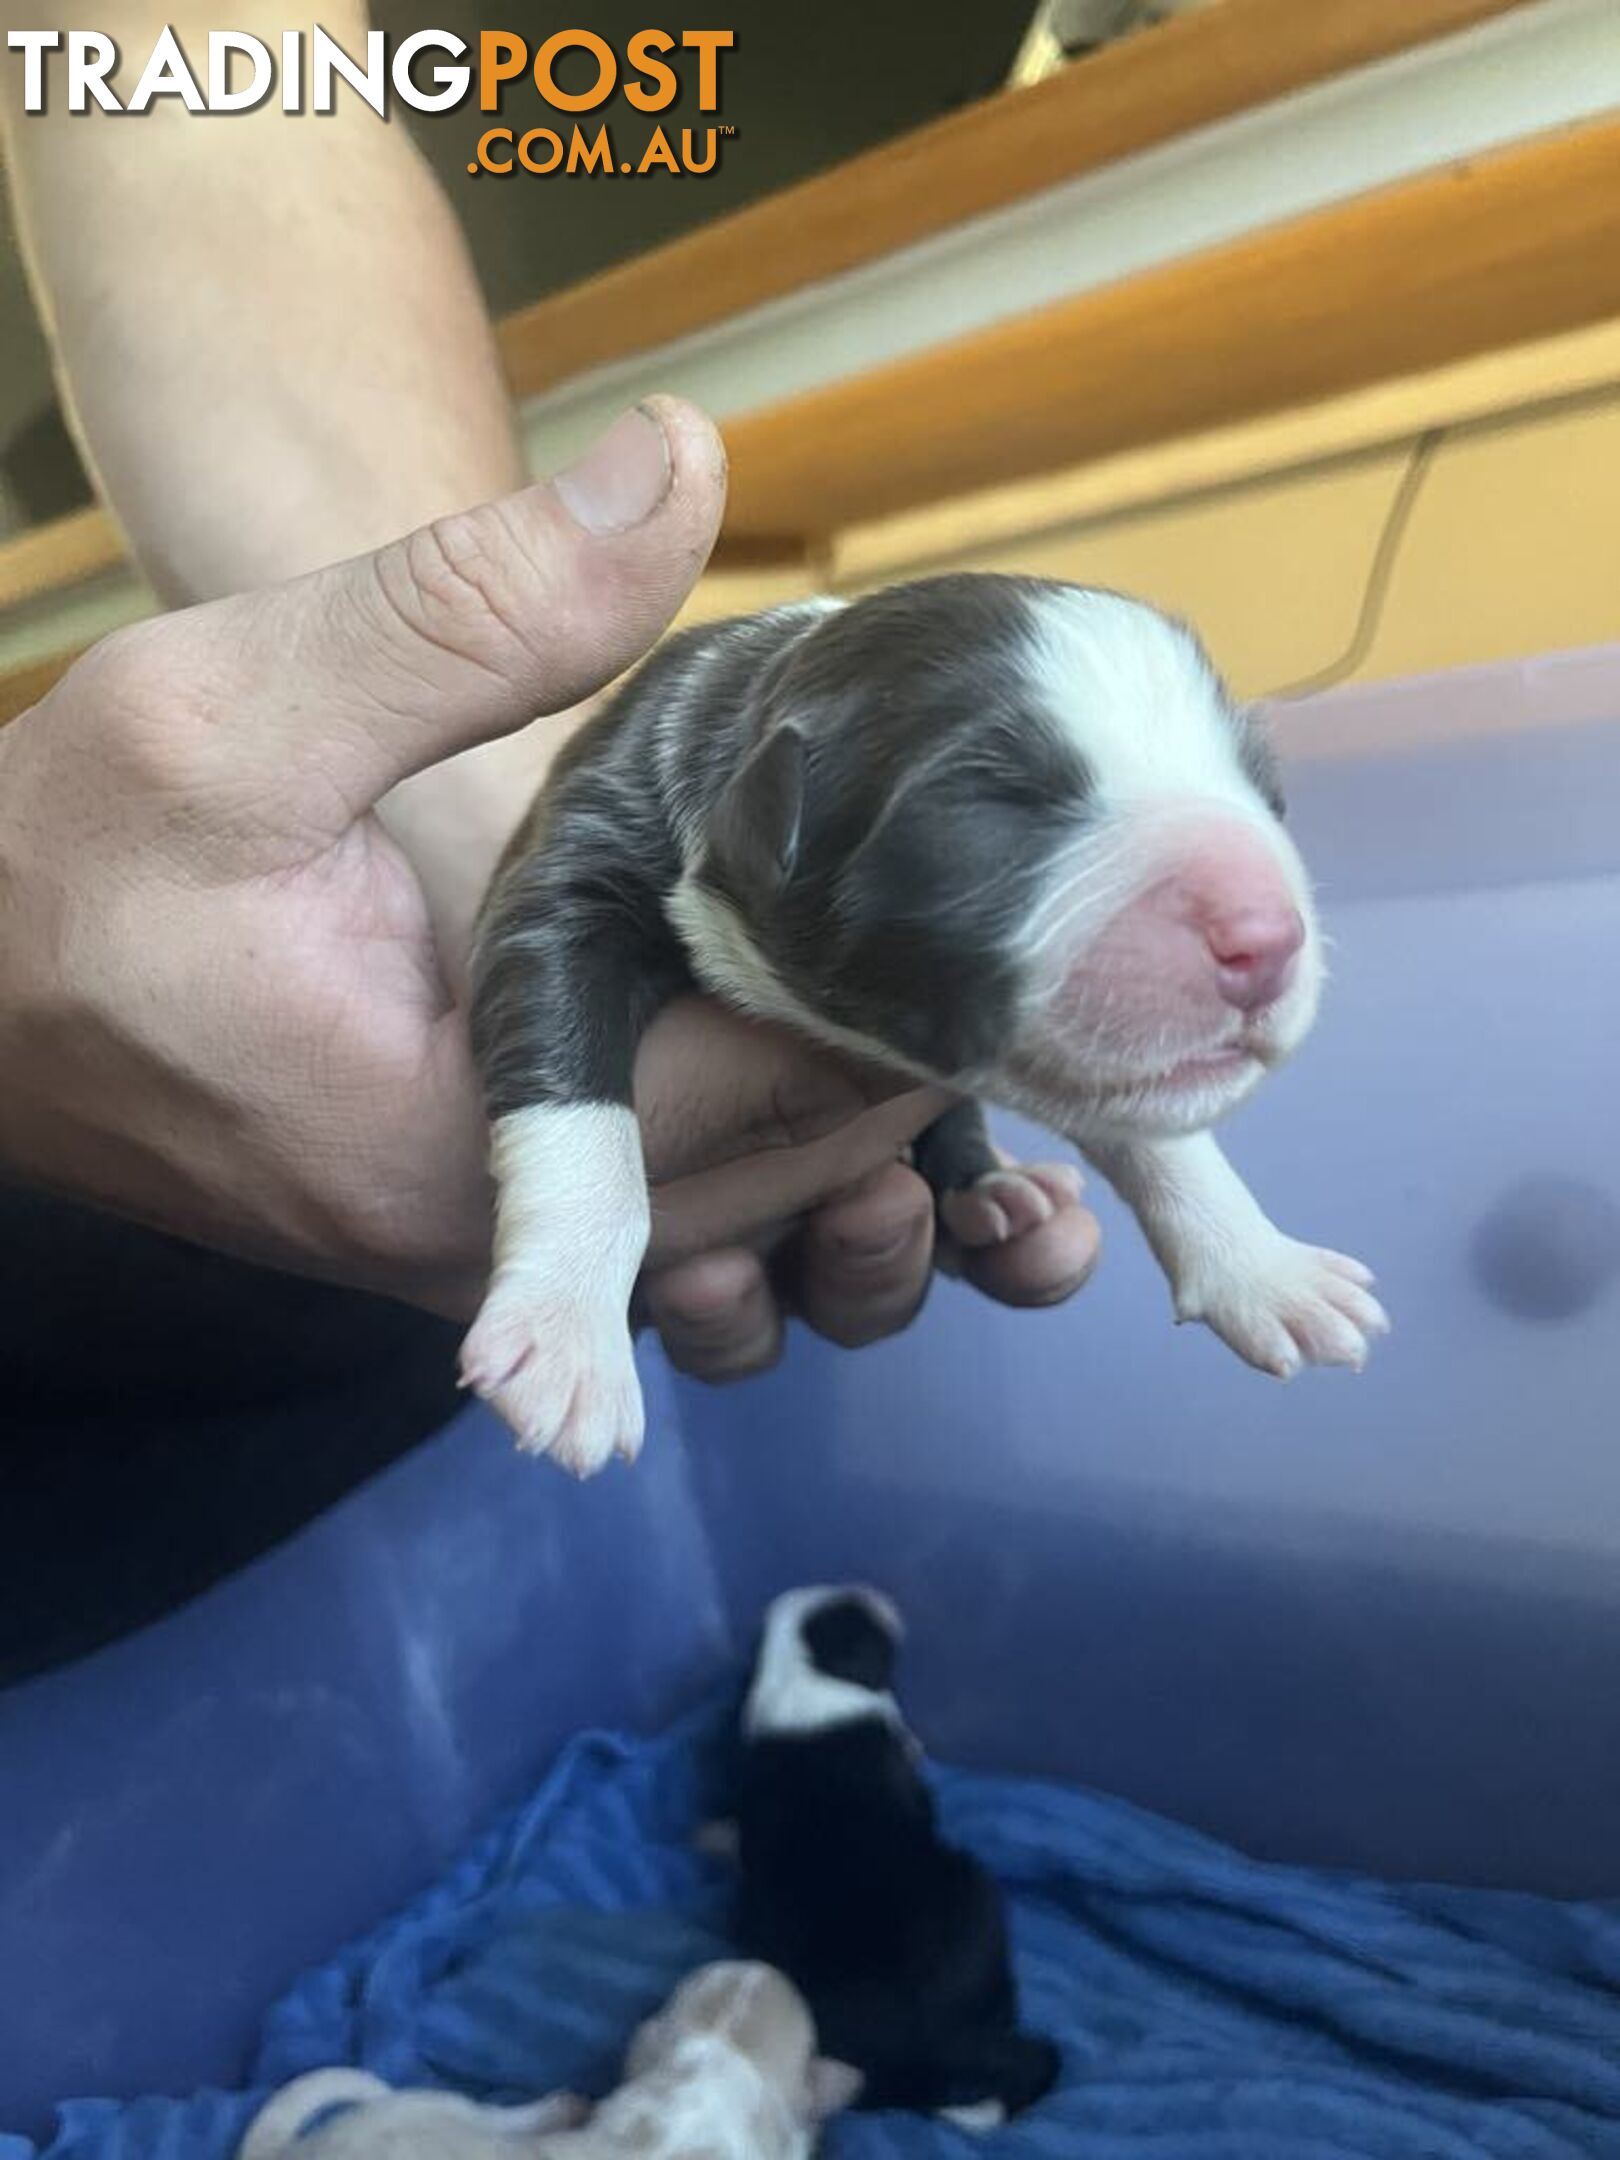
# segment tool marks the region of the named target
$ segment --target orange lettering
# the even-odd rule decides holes
[[[664,131],[661,127],[656,129],[643,154],[637,169],[638,173],[643,174],[655,168],[679,174],[680,166]]]
[[[501,84],[524,72],[528,62],[528,48],[525,39],[509,31],[487,30],[480,34],[479,51],[480,110],[487,112],[499,110]]]
[[[587,111],[599,106],[613,94],[618,79],[618,62],[612,47],[596,33],[581,28],[556,32],[539,47],[534,63],[534,77],[537,88],[546,102],[563,111]],[[598,79],[590,91],[580,94],[567,93],[557,87],[553,72],[555,60],[561,52],[571,48],[588,50],[597,61]]]
[[[700,54],[699,91],[700,109],[706,113],[715,111],[719,103],[719,51],[735,46],[735,31],[684,30],[681,41],[684,48],[697,50]]]
[[[562,159],[564,152],[560,137],[552,129],[536,128],[526,132],[518,141],[517,152],[519,160],[527,172],[544,175],[554,171]],[[538,142],[550,147],[546,163],[538,163],[531,154],[531,145]]]
[[[676,40],[667,32],[655,28],[639,32],[630,40],[627,50],[629,62],[644,74],[657,79],[658,87],[650,89],[645,82],[626,82],[624,95],[632,105],[643,112],[657,112],[668,108],[678,94],[679,85],[676,70],[651,55],[655,52],[669,52],[675,48]]]
[[[510,145],[512,141],[512,129],[504,127],[496,127],[485,132],[478,142],[476,155],[479,165],[488,172],[499,174],[511,173],[512,161],[510,156],[504,164],[496,163],[491,153],[491,145],[500,142]]]

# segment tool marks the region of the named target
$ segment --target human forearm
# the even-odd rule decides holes
[[[224,127],[161,101],[142,117],[67,114],[58,95],[45,115],[8,114],[7,145],[13,185],[40,296],[52,322],[65,393],[96,476],[142,567],[164,599],[179,604],[264,584],[368,550],[441,514],[508,493],[523,477],[513,422],[486,313],[452,212],[399,122],[386,125],[353,97],[322,119],[282,114],[275,100]],[[412,781],[389,804],[390,823],[415,858],[452,936],[476,898],[490,855],[534,784],[539,745],[520,736]],[[116,0],[98,18],[136,70],[164,20],[197,52],[209,20]],[[363,44],[364,17],[342,12],[327,24],[353,50]],[[251,9],[231,20],[273,42],[281,23]]]
[[[69,115],[59,94],[44,115],[8,114],[8,158],[33,267],[55,331],[59,368],[93,466],[147,576],[177,606],[278,580],[370,549],[439,515],[503,493],[521,481],[520,457],[487,317],[452,213],[401,124],[384,124],[354,96],[324,118],[283,114],[274,99],[223,127],[161,100],[142,116]],[[135,0],[116,0],[99,14],[134,70],[164,20],[196,51],[206,26]],[[271,40],[276,25],[250,10],[231,19]],[[362,43],[364,19],[337,19],[337,36]]]

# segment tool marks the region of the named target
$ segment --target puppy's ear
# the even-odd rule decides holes
[[[807,2074],[808,2092],[808,2114],[811,2121],[817,2123],[856,2104],[864,2085],[864,2074],[853,2066],[831,2058],[817,2057],[811,2063]]]
[[[747,913],[769,906],[793,872],[798,856],[804,804],[806,749],[803,734],[789,721],[773,727],[733,775],[711,813],[708,838],[710,868],[717,880]]]

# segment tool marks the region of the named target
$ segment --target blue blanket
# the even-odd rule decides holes
[[[1026,2019],[1063,2045],[1060,2087],[1031,2115],[986,2139],[903,2116],[846,2116],[828,2133],[828,2160],[925,2160],[926,2155],[1097,2160],[1620,2160],[1620,1904],[1562,1904],[1521,1896],[1391,1886],[1251,1862],[1205,1838],[1103,1796],[1031,1782],[939,1771],[936,1781],[949,1834],[981,1855],[1008,1886]],[[362,2063],[395,2083],[446,2084],[486,2097],[519,2098],[557,2087],[606,2090],[629,2032],[691,1965],[725,1951],[729,1870],[693,1849],[693,1829],[713,1807],[721,1721],[713,1712],[652,1743],[589,1734],[572,1745],[534,1798],[486,1836],[452,1873],[406,1911],[302,1980],[267,2018],[248,2094],[66,2106],[47,2160],[225,2160],[263,2091],[306,2069],[338,2061]],[[23,2141],[0,2139],[0,2160],[31,2160]]]

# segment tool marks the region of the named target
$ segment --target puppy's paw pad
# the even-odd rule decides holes
[[[1362,1369],[1375,1339],[1389,1330],[1388,1316],[1366,1286],[1373,1279],[1367,1269],[1344,1256],[1278,1236],[1261,1251],[1235,1256],[1228,1271],[1181,1286],[1177,1299],[1178,1318],[1202,1320],[1248,1363],[1279,1378],[1290,1378],[1305,1364]]]
[[[945,1229],[963,1248],[976,1249],[1007,1242],[1049,1222],[1059,1207],[1078,1197],[1081,1181],[1071,1165],[1052,1164],[1000,1168],[983,1173],[972,1186],[941,1195],[940,1214]]]
[[[525,1295],[523,1285],[496,1282],[462,1348],[462,1379],[507,1422],[524,1451],[547,1456],[581,1480],[599,1472],[615,1454],[631,1462],[640,1453],[644,1424],[643,1405],[625,1316]]]

